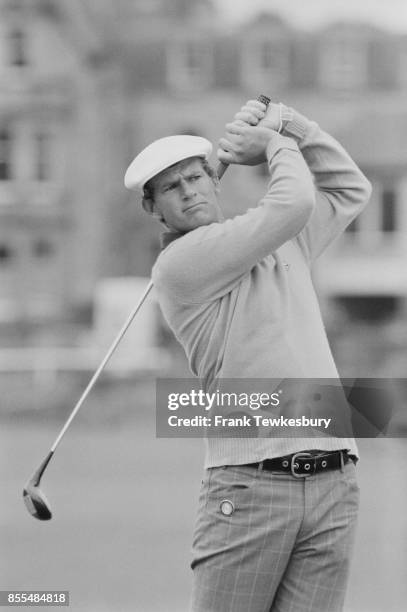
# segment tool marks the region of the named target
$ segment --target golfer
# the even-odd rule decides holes
[[[143,192],[143,207],[164,225],[163,248],[153,269],[153,279],[163,314],[186,353],[191,370],[210,390],[218,379],[339,378],[328,343],[311,277],[313,262],[361,211],[370,197],[370,184],[340,144],[312,121],[284,105],[250,100],[239,110],[219,142],[218,159],[225,164],[256,165],[267,161],[270,176],[266,194],[257,204],[249,201],[247,213],[225,220],[219,201],[219,182],[208,161],[212,148],[207,140],[192,136],[174,136],[155,141],[135,158],[125,175],[126,187]],[[309,437],[207,437],[205,466],[193,543],[194,581],[191,610],[199,612],[337,612],[343,608],[359,502],[359,490],[355,475],[358,452],[354,439],[309,433]]]

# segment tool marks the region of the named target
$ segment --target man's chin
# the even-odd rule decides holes
[[[196,214],[193,219],[190,219],[188,225],[181,228],[180,227],[176,228],[171,226],[171,231],[179,233],[186,233],[194,230],[200,227],[206,226],[211,224],[217,222],[218,220],[208,215],[202,214]]]
[[[201,215],[203,216],[197,216],[197,217],[191,224],[191,230],[200,227],[209,225],[215,222],[217,220],[205,215]]]

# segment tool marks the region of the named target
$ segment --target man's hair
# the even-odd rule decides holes
[[[147,199],[149,201],[154,202],[154,191],[153,182],[155,177],[153,177],[143,186],[143,195],[142,202],[143,208],[148,212],[150,207],[146,203]],[[205,158],[198,157],[201,161],[203,169],[211,179],[215,181],[217,178],[217,174],[215,170],[209,163]]]

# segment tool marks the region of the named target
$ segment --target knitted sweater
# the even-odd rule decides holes
[[[315,123],[294,112],[293,119],[286,124],[282,135],[274,133],[267,150],[270,179],[267,192],[257,206],[234,218],[200,227],[172,241],[160,254],[153,269],[153,279],[163,315],[185,351],[192,373],[203,381],[205,387],[211,390],[218,379],[338,378],[338,373],[331,353],[311,278],[311,266],[315,259],[364,207],[370,195],[370,184],[342,147]],[[346,448],[358,455],[353,438],[311,437],[225,438],[206,438],[206,467],[253,462],[310,449],[334,450]]]

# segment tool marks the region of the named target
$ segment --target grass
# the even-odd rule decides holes
[[[53,428],[35,427],[31,423],[29,427],[11,426],[3,427],[0,437],[2,460],[0,475],[3,495],[0,513],[1,555],[0,565],[1,589],[66,589],[70,591],[71,609],[77,612],[93,610],[114,612],[136,610],[141,612],[186,610],[190,590],[189,547],[202,464],[201,441],[155,440],[153,428],[142,423],[140,427],[92,429],[77,422],[62,444],[48,468],[41,485],[50,501],[55,516],[50,522],[42,523],[30,517],[23,504],[21,494],[22,486],[53,441]]]
[[[0,589],[66,589],[70,591],[71,609],[75,612],[182,612],[187,610],[191,583],[189,566],[191,537],[202,468],[203,443],[198,439],[167,440],[155,438],[155,417],[148,385],[137,389],[124,383],[118,386],[100,385],[72,426],[45,474],[42,485],[54,511],[54,520],[43,524],[29,516],[22,501],[21,493],[23,484],[48,450],[63,422],[68,405],[62,405],[57,415],[51,415],[50,407],[33,411],[12,409],[4,411],[0,420],[0,477],[2,496],[0,508]],[[407,481],[404,472],[407,461],[407,443],[403,440],[365,440],[360,443],[362,454],[359,470],[362,493],[358,536],[347,603],[347,612],[400,612],[406,608],[407,592],[404,576],[407,561],[406,540]]]

